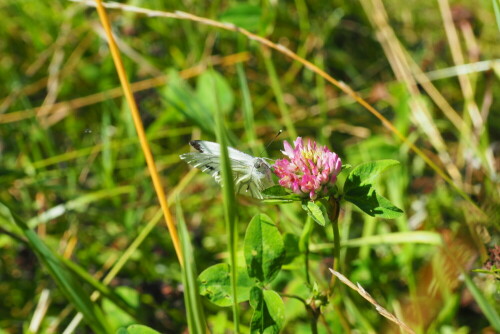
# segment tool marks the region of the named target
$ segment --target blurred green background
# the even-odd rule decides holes
[[[298,63],[236,33],[185,20],[150,17],[120,10],[108,11],[135,95],[166,193],[180,200],[190,235],[199,272],[227,257],[220,187],[207,175],[192,173],[178,155],[189,151],[189,139],[214,140],[214,88],[222,98],[218,103],[226,118],[231,146],[255,155],[280,158],[281,140],[293,141],[296,135],[317,140],[339,154],[343,162],[353,165],[369,160],[394,159],[402,162],[378,184],[383,193],[407,214],[395,221],[367,218],[349,204],[341,208],[341,240],[357,240],[342,249],[342,273],[365,288],[382,305],[402,317],[419,333],[494,333],[499,309],[498,281],[493,275],[471,272],[482,267],[499,238],[500,207],[499,184],[500,149],[499,28],[491,1],[310,1],[298,0],[285,2],[231,1],[132,1],[127,4],[163,11],[179,10],[223,22],[231,22],[289,48],[357,91],[432,159],[484,212],[480,214],[368,111]],[[153,218],[159,207],[95,8],[67,1],[52,2],[0,0],[0,200],[31,227],[53,251],[73,261],[100,279]],[[160,220],[109,285],[133,306],[135,320],[106,299],[98,302],[113,328],[140,322],[168,334],[187,330],[180,270],[164,220]],[[76,313],[2,206],[0,221],[0,333],[63,333]],[[336,307],[326,306],[320,332],[390,333],[398,331],[357,294],[345,288],[336,298]],[[305,218],[299,206],[263,205],[249,198],[238,197],[240,240],[251,217],[260,211],[269,215],[290,238],[301,233]],[[321,285],[331,279],[327,269],[331,264],[331,232],[317,227],[310,238],[313,277]],[[286,333],[309,332],[308,318],[299,302],[287,298]],[[297,264],[291,263],[275,283],[281,291],[307,296]],[[218,308],[203,301],[212,333],[223,333],[232,320],[229,309]],[[286,130],[265,152],[264,147],[280,129]],[[243,305],[242,324],[248,324],[252,312]],[[415,241],[413,231],[430,232],[427,237]],[[75,331],[88,334],[92,330],[83,322]],[[82,282],[83,291],[92,292],[91,286]]]

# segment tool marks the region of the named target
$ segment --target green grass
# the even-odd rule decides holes
[[[125,100],[119,92],[119,82],[95,9],[63,0],[50,3],[5,0],[0,3],[0,93],[0,201],[5,205],[0,213],[0,328],[7,332],[63,332],[81,311],[85,319],[77,324],[79,332],[112,332],[118,327],[140,322],[161,332],[182,332],[189,325],[203,329],[205,319],[214,334],[233,327],[236,312],[241,333],[247,332],[252,313],[248,304],[240,304],[238,311],[213,306],[203,297],[200,305],[192,290],[195,273],[228,259],[244,265],[242,242],[246,226],[255,213],[265,213],[304,249],[308,247],[309,273],[304,272],[304,257],[288,263],[273,283],[274,290],[308,299],[312,291],[305,281],[316,282],[320,290],[329,287],[333,232],[314,225],[301,236],[306,220],[299,205],[269,205],[224,191],[206,174],[192,172],[177,156],[189,151],[189,139],[219,140],[257,156],[281,158],[282,140],[294,141],[296,135],[316,139],[339,154],[343,162],[353,165],[376,159],[396,159],[402,164],[384,176],[376,188],[407,214],[395,220],[365,218],[355,207],[343,205],[340,216],[341,258],[339,271],[352,281],[360,283],[381,305],[404,320],[418,333],[477,332],[500,329],[495,277],[471,271],[483,267],[489,249],[499,242],[500,213],[499,178],[500,102],[498,60],[491,69],[459,74],[460,65],[499,59],[498,1],[457,1],[450,4],[455,25],[446,20],[447,1],[400,2],[395,0],[350,2],[299,1],[242,8],[236,1],[184,4],[173,1],[152,1],[141,4],[151,9],[192,13],[218,21],[231,21],[291,50],[353,88],[452,179],[452,187],[369,112],[319,76],[284,55],[236,33],[185,20],[148,16],[108,9],[131,83],[158,77],[135,92],[146,133],[171,206],[177,196],[185,225],[183,247],[194,260],[184,272],[177,260],[171,238],[160,217],[158,203]],[[391,325],[355,292],[341,285],[334,301],[324,308],[318,324],[319,332],[386,332]],[[309,317],[300,301],[284,297],[286,313],[285,334],[309,331]],[[445,69],[446,76],[428,81],[419,74]],[[280,129],[286,130],[265,150],[265,146]],[[457,33],[459,46],[448,40],[450,31]],[[247,57],[231,58],[239,52],[248,52]],[[105,298],[90,297],[97,289]],[[463,192],[479,209],[459,195]],[[48,291],[49,300],[39,298]]]

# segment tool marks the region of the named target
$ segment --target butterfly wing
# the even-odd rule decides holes
[[[192,166],[201,170],[201,171],[210,175],[216,180],[219,184],[221,180],[220,165],[220,160],[218,156],[212,154],[202,153],[198,153],[194,152],[192,153],[187,153],[180,155],[180,158],[185,161]]]
[[[256,158],[252,157],[252,165],[250,168],[250,172],[242,175],[238,178],[235,178],[235,184],[236,192],[244,195],[251,196],[255,198],[261,199],[263,198],[262,191],[265,189],[274,185],[271,174],[271,167],[264,159],[260,158]]]
[[[271,177],[271,167],[267,162],[260,158],[256,158],[232,148],[228,147],[229,159],[230,157],[233,177],[236,193],[245,195],[260,199],[262,199],[262,190],[274,184]],[[191,141],[190,143],[198,152],[183,154],[179,157],[191,165],[210,175],[219,183],[221,183],[220,160],[220,145],[216,143],[205,141]]]
[[[190,145],[201,153],[212,155],[220,157],[220,145],[217,143],[206,141],[196,140],[192,140],[194,141],[190,141]],[[231,147],[228,147],[229,158],[233,161],[248,162],[255,158],[247,154],[235,149]]]

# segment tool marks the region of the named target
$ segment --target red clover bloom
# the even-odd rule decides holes
[[[286,141],[284,141],[284,151],[281,152],[289,158],[277,160],[274,165],[274,172],[279,178],[280,185],[291,190],[295,193],[305,197],[309,196],[311,200],[315,200],[319,196],[325,196],[328,192],[328,188],[336,182],[336,177],[340,173],[342,165],[341,160],[336,153],[332,152],[325,146],[319,146],[313,141],[309,140],[305,146],[301,137],[297,137],[294,143],[294,148]]]

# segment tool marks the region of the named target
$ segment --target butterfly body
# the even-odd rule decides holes
[[[245,195],[260,199],[263,199],[262,192],[263,190],[274,185],[270,164],[262,158],[254,157],[230,147],[228,147],[229,158],[231,162],[231,166],[236,193]],[[220,184],[222,179],[220,168],[220,145],[214,142],[195,140],[189,144],[199,152],[186,153],[179,156],[189,164],[212,176]]]

